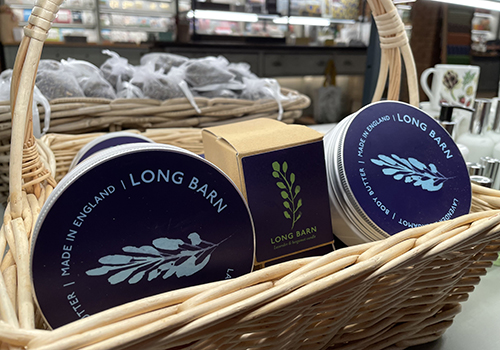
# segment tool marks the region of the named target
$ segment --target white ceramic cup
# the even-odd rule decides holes
[[[447,102],[451,104],[468,107],[472,107],[476,96],[480,72],[479,66],[464,65],[438,64],[433,67],[426,69],[422,74],[420,78],[420,82],[423,90],[429,98],[430,102],[431,108],[436,110],[440,110],[440,102]],[[428,77],[433,73],[432,84],[431,89],[428,84]]]

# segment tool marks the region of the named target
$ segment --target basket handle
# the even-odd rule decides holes
[[[64,0],[37,0],[28,21],[28,25],[24,27],[24,36],[19,47],[13,71],[11,87],[12,133],[11,139],[9,173],[9,185],[11,212],[12,218],[21,217],[22,209],[22,188],[39,196],[40,192],[39,184],[46,179],[55,186],[55,182],[51,177],[50,172],[44,168],[37,151],[32,125],[32,115],[33,93],[37,71],[44,43],[61,4]]]
[[[401,55],[405,64],[409,95],[410,104],[418,108],[419,104],[419,93],[416,67],[403,22],[400,17],[394,4],[391,0],[368,0],[379,34],[381,51],[381,59],[378,79],[372,102],[381,100],[386,83],[388,73],[389,75],[389,85],[387,98],[390,100],[399,100],[399,96],[401,80]]]
[[[33,93],[38,65],[45,40],[63,0],[37,0],[24,30],[25,35],[19,47],[14,67],[11,88],[12,131],[9,170],[9,185],[11,212],[13,218],[20,217],[22,212],[22,188],[39,196],[41,191],[39,185],[44,179],[55,185],[49,171],[44,168],[36,149],[36,144],[32,129],[32,113]],[[389,99],[399,99],[399,94],[401,66],[401,53],[405,63],[411,104],[417,107],[419,102],[417,74],[413,57],[403,25],[395,7],[391,0],[368,0],[374,16],[381,39],[382,56],[378,82],[373,100],[380,100],[389,71]]]

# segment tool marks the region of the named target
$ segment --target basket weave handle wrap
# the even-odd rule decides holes
[[[33,93],[38,65],[44,42],[58,10],[62,0],[51,1],[47,0],[37,0],[24,31],[25,36],[20,45],[13,71],[11,91],[12,128],[11,149],[9,172],[9,183],[11,214],[13,219],[21,217],[22,207],[22,188],[30,188],[38,197],[40,193],[39,187],[35,185],[46,179],[50,179],[50,174],[39,160],[36,148],[36,143],[32,131],[32,113]],[[23,175],[23,155],[27,155],[31,164],[25,164]],[[23,187],[23,178],[25,182]],[[54,184],[53,180],[49,181]]]
[[[389,85],[387,98],[390,100],[399,100],[399,96],[401,80],[401,55],[405,64],[410,104],[418,108],[419,103],[419,95],[418,82],[416,68],[413,56],[403,22],[391,0],[368,0],[377,27],[380,40],[381,54],[381,59],[378,80],[372,101],[379,101],[382,97],[383,92],[385,88],[388,74],[389,72]]]

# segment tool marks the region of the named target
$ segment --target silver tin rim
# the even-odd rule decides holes
[[[114,132],[96,137],[95,139],[89,142],[80,149],[73,159],[70,165],[69,169],[70,171],[76,167],[79,163],[82,157],[93,147],[100,143],[100,142],[119,137],[133,137],[147,142],[154,143],[154,141],[140,134],[133,133],[124,131],[117,131],[119,132]]]
[[[364,211],[355,197],[352,191],[345,171],[344,162],[344,143],[347,132],[352,122],[356,116],[368,106],[343,119],[335,128],[325,135],[325,153],[331,205],[333,231],[340,239],[344,238],[348,244],[357,244],[370,242],[390,237],[386,232],[373,222]],[[337,232],[336,225],[341,231],[345,230],[349,232]],[[340,216],[340,220],[333,218],[338,216]]]
[[[125,155],[146,151],[165,151],[182,154],[203,162],[213,168],[220,174],[224,176],[237,192],[247,211],[250,221],[253,237],[253,259],[248,272],[252,272],[254,267],[256,247],[255,228],[252,216],[247,202],[239,189],[233,181],[218,166],[192,152],[176,146],[153,143],[133,143],[118,146],[98,152],[95,156],[86,159],[80,163],[60,181],[49,196],[47,200],[42,207],[33,230],[30,248],[30,264],[29,266],[31,285],[34,300],[47,327],[52,329],[39,305],[33,279],[32,267],[33,263],[33,252],[38,236],[39,231],[47,215],[57,199],[74,182],[89,171],[109,160]]]

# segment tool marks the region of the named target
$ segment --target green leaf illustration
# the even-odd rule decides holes
[[[472,82],[476,74],[477,73],[473,73],[470,71],[468,71],[464,76],[462,85],[465,86]]]
[[[303,204],[302,199],[297,197],[301,190],[301,186],[295,185],[296,179],[296,175],[292,172],[287,178],[287,173],[289,166],[285,160],[281,166],[279,162],[276,161],[272,163],[273,173],[272,171],[272,176],[280,181],[275,183],[280,190],[280,194],[283,200],[284,198],[283,206],[288,210],[283,212],[286,219],[291,219],[291,229],[293,229],[297,221],[302,217],[302,213],[297,210],[302,207]]]
[[[295,191],[295,195],[296,195],[300,192],[301,188],[300,186],[296,186]]]
[[[272,163],[272,165],[273,169],[277,172],[280,172],[280,164],[276,161]]]

